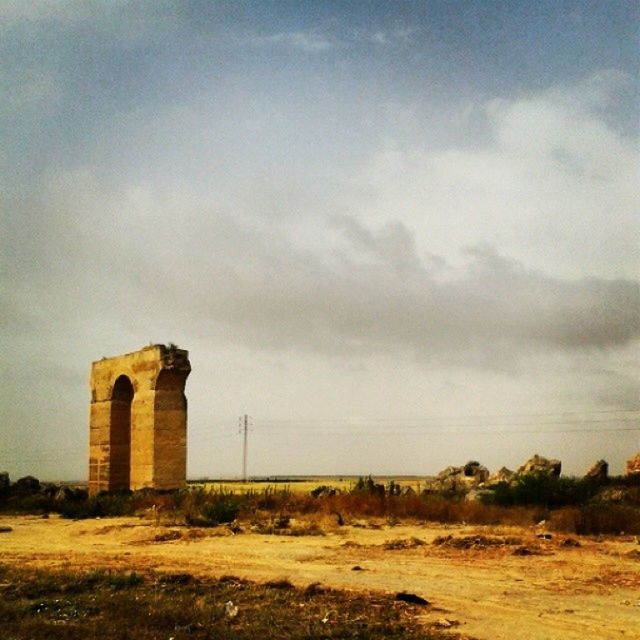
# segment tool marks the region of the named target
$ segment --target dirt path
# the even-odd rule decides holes
[[[580,547],[562,547],[563,535],[542,542],[529,530],[468,527],[400,526],[371,529],[343,527],[325,536],[278,536],[249,533],[222,536],[218,530],[196,531],[194,539],[186,528],[159,526],[137,518],[74,521],[31,517],[0,517],[0,525],[12,527],[12,531],[0,534],[0,562],[34,566],[73,568],[101,567],[186,572],[201,576],[232,574],[258,581],[283,577],[302,587],[314,581],[337,588],[394,592],[406,590],[424,596],[433,604],[424,617],[453,619],[461,623],[453,629],[484,640],[595,640],[640,638],[640,546],[632,539],[579,539]],[[515,545],[492,547],[480,543],[467,550],[430,544],[436,537],[449,534],[457,538],[467,536],[519,537],[526,548],[542,551],[542,555],[514,556]],[[390,550],[384,544],[392,540],[411,541],[415,536],[427,544]]]

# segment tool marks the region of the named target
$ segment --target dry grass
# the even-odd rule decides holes
[[[358,476],[304,476],[300,477],[283,478],[278,480],[272,479],[258,479],[248,482],[227,480],[213,481],[189,481],[191,487],[201,487],[207,490],[229,492],[238,494],[286,491],[295,494],[308,494],[314,489],[322,485],[329,486],[343,492],[349,492],[354,488],[359,480]],[[418,493],[425,487],[426,477],[404,477],[400,479],[389,476],[377,476],[375,481],[385,485],[392,481],[402,487],[410,487]]]
[[[620,492],[626,496],[622,503],[591,495],[593,488],[577,481],[529,481],[519,488],[530,492],[525,503],[491,504],[464,501],[461,497],[409,492],[399,495],[394,491],[384,491],[382,485],[369,480],[358,483],[344,478],[329,484],[347,483],[350,490],[334,493],[325,491],[315,497],[307,489],[313,482],[245,485],[232,483],[201,486],[165,494],[143,491],[127,494],[100,495],[94,498],[72,499],[57,504],[45,496],[12,497],[0,503],[0,510],[9,513],[32,513],[57,511],[67,518],[103,517],[146,513],[153,516],[158,523],[210,527],[239,520],[244,525],[253,524],[264,533],[284,532],[290,535],[320,535],[327,530],[363,519],[384,519],[388,525],[404,522],[431,522],[463,524],[529,526],[545,519],[553,530],[581,534],[640,534],[640,487],[631,486]],[[558,501],[558,495],[569,500],[584,500],[551,509],[541,500],[547,495]],[[280,526],[275,522],[301,518],[308,521],[313,517],[318,521],[312,526]],[[395,487],[414,483],[418,487],[416,479],[394,482]],[[515,490],[507,496],[511,500],[517,494]],[[533,497],[543,502],[532,504]]]
[[[413,605],[395,601],[392,596],[339,592],[314,584],[303,590],[284,580],[268,582],[262,585],[228,576],[215,580],[197,580],[185,573],[141,576],[135,573],[100,572],[74,573],[20,570],[0,565],[0,624],[3,638],[9,640],[87,640],[108,638],[112,640],[154,640],[160,638],[199,640],[222,638],[233,640],[266,639],[338,639],[381,640],[388,637],[403,640],[438,640],[444,638],[438,631],[426,629],[418,623]]]

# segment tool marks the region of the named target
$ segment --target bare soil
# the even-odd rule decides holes
[[[536,528],[404,524],[392,526],[380,522],[362,521],[339,527],[329,520],[319,523],[326,536],[264,535],[252,532],[245,524],[241,533],[233,534],[228,527],[198,529],[156,523],[152,518],[118,518],[72,521],[53,516],[47,519],[36,516],[0,516],[0,526],[12,529],[0,534],[0,563],[31,568],[106,569],[189,573],[197,577],[218,577],[230,574],[256,581],[286,579],[301,587],[318,582],[333,588],[391,593],[404,591],[424,597],[432,604],[425,608],[424,621],[430,624],[439,621],[452,625],[450,631],[484,640],[571,640],[640,638],[640,544],[631,536],[592,538],[554,534],[546,540]]]

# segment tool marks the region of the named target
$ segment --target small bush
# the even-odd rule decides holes
[[[220,524],[233,522],[238,517],[242,504],[242,498],[231,494],[220,493],[213,496],[211,500],[202,507],[201,515],[205,525],[214,526]]]
[[[618,534],[622,532],[629,534],[640,534],[640,509],[625,505],[602,503],[594,503],[583,507],[576,513],[575,528],[575,533],[584,535],[591,534]]]
[[[136,510],[135,502],[131,492],[120,492],[116,493],[102,493],[94,497],[82,500],[72,500],[64,501],[55,507],[62,517],[76,519],[82,519],[100,517],[111,517],[129,515],[133,515]]]
[[[494,493],[493,500],[495,504],[502,506],[539,506],[551,509],[566,506],[584,504],[597,494],[598,488],[597,484],[585,479],[565,478],[540,474],[519,476],[514,484],[502,482],[493,487]]]

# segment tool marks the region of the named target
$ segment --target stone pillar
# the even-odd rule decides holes
[[[173,489],[183,487],[186,481],[186,446],[187,404],[183,389],[191,369],[187,351],[163,345],[152,345],[139,351],[93,362],[91,378],[92,397],[90,419],[89,490],[92,495],[105,490],[153,488],[158,489]]]

